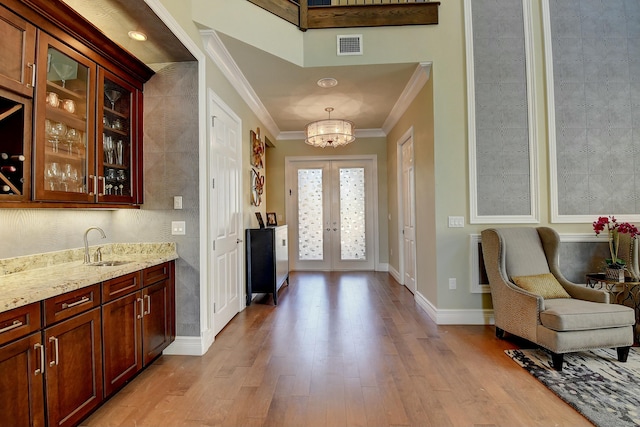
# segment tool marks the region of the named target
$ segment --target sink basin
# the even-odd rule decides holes
[[[86,265],[93,266],[117,266],[130,263],[132,261],[101,261],[97,262],[93,262]]]

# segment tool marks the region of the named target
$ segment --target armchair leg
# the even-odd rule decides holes
[[[505,331],[503,329],[496,327],[496,337],[499,339],[504,339],[505,333]]]
[[[562,371],[563,360],[564,358],[564,354],[559,354],[551,352],[553,368],[557,371]]]
[[[620,362],[626,362],[629,354],[630,349],[630,345],[625,347],[619,347],[615,350],[617,350],[618,360]]]

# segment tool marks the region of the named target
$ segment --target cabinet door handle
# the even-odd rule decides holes
[[[17,328],[23,325],[23,323],[19,320],[15,319],[12,324],[4,328],[0,329],[0,333],[8,332],[9,331]]]
[[[30,88],[35,86],[36,76],[36,64],[34,63],[28,63],[27,66],[32,69],[31,83],[27,83],[26,87]]]
[[[49,363],[50,368],[51,367],[59,364],[59,340],[55,337],[51,337],[50,336],[49,341],[54,343],[54,352],[55,356],[54,360]]]
[[[34,350],[39,350],[40,356],[40,367],[34,371],[34,375],[44,374],[45,364],[45,358],[44,347],[41,343],[36,343],[34,346]]]
[[[62,303],[62,309],[66,309],[74,307],[90,301],[90,297],[86,296],[81,299],[73,303]]]
[[[106,178],[101,176],[97,176],[98,180],[102,181],[102,193],[98,193],[98,196],[104,196],[104,195],[106,192]]]
[[[89,179],[91,180],[92,184],[88,184],[87,188],[88,187],[89,188],[93,187],[93,191],[90,191],[89,194],[91,196],[95,195],[95,194],[97,191],[97,182],[94,175],[89,175]]]
[[[142,298],[137,298],[136,301],[140,303],[140,308],[139,313],[141,313],[136,316],[137,319],[142,319],[144,312],[144,303]]]
[[[143,315],[147,315],[151,313],[151,300],[149,295],[145,295],[144,297],[147,301],[147,311],[144,312]]]

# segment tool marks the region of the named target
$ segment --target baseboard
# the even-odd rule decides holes
[[[383,272],[388,272],[390,267],[388,263],[379,263],[376,268],[376,271]]]
[[[404,284],[403,283],[401,280],[400,274],[393,266],[389,265],[388,266],[388,271],[391,276],[400,284]]]
[[[174,342],[167,347],[162,353],[166,355],[177,355],[200,356],[205,354],[213,343],[215,337],[206,330],[201,337],[183,336],[177,336]]]
[[[420,292],[416,292],[414,298],[416,302],[429,316],[436,324],[441,325],[490,325],[494,323],[493,310],[481,309],[457,309],[453,310],[447,309],[438,309],[426,298]]]

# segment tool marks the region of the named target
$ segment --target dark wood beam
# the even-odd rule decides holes
[[[295,1],[291,0],[247,0],[250,2],[299,27],[300,27],[300,7]]]
[[[424,3],[387,4],[369,5],[337,6],[321,6],[308,8],[308,29],[384,26],[417,25],[429,25],[438,23],[438,12],[439,2]]]

